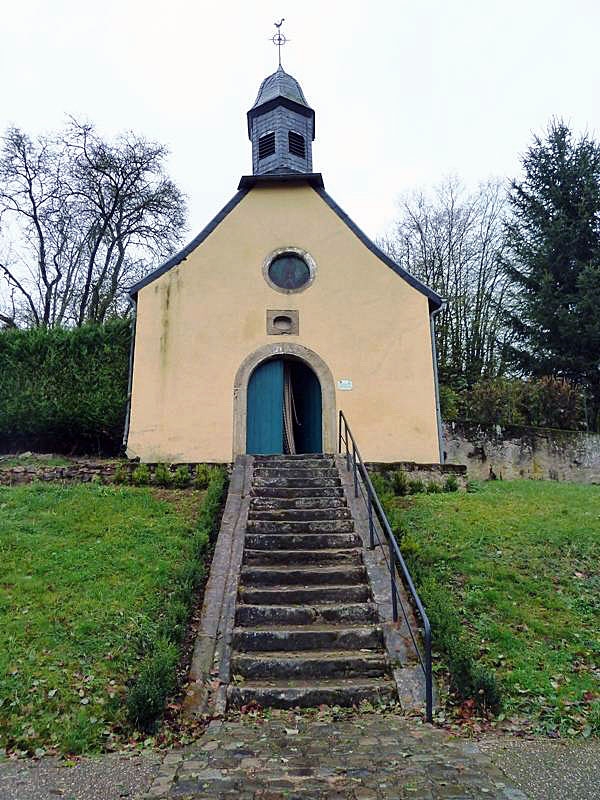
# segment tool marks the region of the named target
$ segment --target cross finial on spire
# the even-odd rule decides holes
[[[275,22],[274,24],[277,30],[276,31],[272,38],[272,42],[278,47],[278,57],[279,67],[281,67],[281,47],[287,43],[287,39],[281,30],[281,27],[286,18],[282,18],[279,23]]]

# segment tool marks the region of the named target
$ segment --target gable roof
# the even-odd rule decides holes
[[[128,293],[133,300],[140,290],[183,261],[200,245],[239,203],[254,186],[258,185],[284,183],[308,183],[314,190],[370,251],[414,288],[428,298],[430,313],[440,308],[444,302],[441,296],[404,269],[383,252],[354,222],[341,208],[325,190],[321,173],[291,173],[289,174],[275,174],[243,176],[239,184],[237,193],[189,244],[169,259],[165,263],[129,288]]]

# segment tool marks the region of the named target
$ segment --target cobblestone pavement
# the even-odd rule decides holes
[[[397,715],[361,715],[333,721],[321,721],[289,713],[273,719],[248,719],[212,722],[203,738],[184,750],[173,751],[166,756],[158,776],[146,797],[188,800],[235,798],[242,800],[334,800],[390,800],[414,798],[420,800],[465,800],[473,798],[488,798],[496,800],[528,800],[523,792],[508,783],[503,774],[474,743],[453,737],[429,726],[420,726]]]
[[[395,715],[359,715],[332,722],[277,711],[278,719],[241,719],[212,723],[204,736],[184,750],[112,754],[81,759],[71,766],[54,757],[13,761],[0,757],[0,800],[115,800],[119,798],[179,798],[185,800],[208,798],[239,798],[243,800],[282,800],[331,798],[359,800],[387,800],[392,797],[422,800],[481,798],[508,800],[600,800],[600,742],[517,738],[499,735],[487,736],[478,742],[452,737],[443,731],[420,725]]]

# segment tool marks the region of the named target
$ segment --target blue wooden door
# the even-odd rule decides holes
[[[248,385],[247,398],[247,454],[283,454],[283,360],[275,359],[259,365],[252,374]]]
[[[292,381],[296,408],[299,424],[294,425],[294,431],[296,443],[296,452],[301,453],[317,453],[322,451],[322,396],[320,383],[312,369],[302,362],[294,362],[292,369]]]

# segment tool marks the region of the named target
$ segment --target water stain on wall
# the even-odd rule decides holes
[[[171,302],[171,280],[165,282],[161,287],[161,327],[160,344],[161,366],[165,366],[165,359],[168,345],[169,331],[169,310]]]

